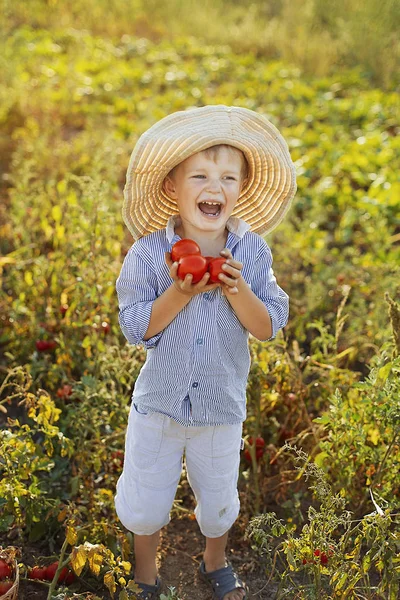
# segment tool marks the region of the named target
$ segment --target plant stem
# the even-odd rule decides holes
[[[48,593],[47,600],[51,600],[54,591],[57,585],[59,576],[61,571],[63,567],[67,565],[69,561],[68,560],[64,561],[64,558],[68,544],[67,537],[62,546],[59,560],[57,569],[50,585]]]

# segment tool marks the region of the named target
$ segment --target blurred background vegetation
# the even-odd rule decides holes
[[[339,67],[361,66],[374,83],[386,87],[391,85],[394,78],[399,78],[400,49],[400,13],[398,0],[243,0],[170,0],[164,2],[157,0],[59,0],[3,0],[3,17],[8,33],[24,23],[36,28],[69,28],[86,29],[96,35],[117,38],[125,34],[157,40],[174,39],[178,36],[192,36],[211,44],[229,44],[236,52],[250,51],[265,59],[278,59],[299,67],[307,74],[326,75]]]

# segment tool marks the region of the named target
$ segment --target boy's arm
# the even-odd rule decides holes
[[[247,330],[260,341],[265,341],[270,339],[273,333],[271,317],[265,305],[255,294],[242,277],[236,281],[236,286],[238,290],[238,294],[227,294],[226,296],[237,317],[243,326]]]
[[[237,317],[245,328],[255,337],[261,341],[265,341],[274,338],[278,330],[284,327],[287,323],[289,311],[289,297],[277,284],[272,268],[272,254],[266,243],[263,251],[255,262],[253,279],[250,287],[241,275],[242,264],[232,258],[232,253],[226,248],[220,253],[229,259],[224,270],[227,275],[221,275],[222,288]],[[239,291],[235,294],[227,293],[233,286]]]
[[[170,270],[170,275],[173,280],[171,286],[159,296],[157,296],[158,283],[154,268],[148,258],[143,256],[135,244],[126,257],[116,284],[119,304],[119,321],[122,331],[130,344],[142,344],[147,348],[155,347],[163,331],[196,294],[214,289],[218,284],[207,285],[209,274],[205,275],[201,281],[196,284],[191,284],[192,276],[188,274],[183,282],[177,276],[178,263],[173,263],[170,257],[170,253],[165,253],[165,260]]]

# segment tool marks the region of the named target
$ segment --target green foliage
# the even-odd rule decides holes
[[[321,56],[321,74],[359,22],[363,22],[356,4],[338,1],[322,11],[323,2],[254,2],[242,23],[243,3],[234,2],[235,27],[227,24],[227,37],[208,45],[191,37],[159,38],[177,8],[191,11],[192,3],[134,3],[136,26],[154,34],[155,41],[121,31],[121,16],[126,14],[126,3],[87,2],[93,28],[110,28],[118,37],[108,39],[68,25],[79,16],[80,0],[73,0],[68,14],[62,2],[37,0],[27,4],[11,3],[5,16],[10,35],[3,40],[0,121],[4,134],[0,141],[0,164],[5,201],[0,214],[1,333],[3,384],[0,393],[1,530],[12,528],[22,539],[43,540],[50,525],[59,532],[68,505],[84,543],[102,544],[118,555],[121,535],[114,510],[113,495],[121,469],[130,393],[145,356],[143,348],[127,346],[119,327],[115,281],[131,241],[121,219],[122,189],[130,152],[138,136],[158,119],[175,110],[211,103],[237,104],[266,114],[287,139],[298,173],[298,192],[285,221],[268,239],[273,251],[278,282],[291,297],[291,315],[284,333],[268,344],[251,340],[252,365],[248,385],[248,419],[243,430],[252,461],[243,460],[240,479],[243,520],[267,509],[271,501],[279,504],[288,522],[265,517],[273,536],[280,538],[284,577],[306,572],[315,591],[328,584],[339,593],[367,584],[371,569],[380,580],[378,593],[396,594],[398,561],[391,509],[398,503],[399,339],[398,281],[400,259],[398,95],[393,84],[385,92],[373,86],[365,68],[342,69],[322,76],[304,74],[297,66],[276,59],[279,54],[264,35],[265,53],[248,37],[247,47],[220,45],[230,37],[266,23],[275,32],[282,16],[285,26],[279,52],[292,52],[287,40],[310,40],[303,48],[302,66],[313,64],[310,56]],[[303,449],[312,465],[325,470],[311,499],[283,446],[288,439]],[[347,539],[350,509],[363,515],[370,500],[368,487],[385,514],[363,518]],[[327,568],[321,563],[301,563],[316,548],[329,553],[330,542],[335,553]],[[116,560],[105,585],[113,590],[123,569]],[[306,524],[298,535],[295,521],[303,522],[303,502],[313,502]],[[260,458],[248,440],[259,436],[266,444]],[[386,35],[378,62],[386,56],[391,34]],[[326,21],[328,34],[309,31]],[[376,20],[378,31],[382,30],[387,8]],[[333,41],[329,51],[321,52],[321,40]],[[388,293],[395,344],[384,295]],[[68,544],[76,546],[74,534],[67,529]],[[355,48],[349,42],[343,51],[348,58]],[[217,12],[226,8],[222,1],[214,3]],[[271,544],[259,534],[257,544]],[[304,4],[304,20],[296,17]],[[31,28],[22,17],[32,15]],[[383,79],[392,71],[389,63]]]
[[[1,392],[8,388],[13,390],[12,398],[19,398],[19,406],[24,406],[24,414],[22,420],[8,418],[8,427],[0,430],[0,500],[1,506],[0,531],[6,531],[12,527],[24,528],[32,540],[40,538],[46,530],[41,519],[60,504],[59,491],[55,485],[56,481],[60,479],[74,448],[73,441],[67,438],[60,429],[58,423],[61,411],[43,389],[36,395],[29,391],[31,378],[21,367],[10,371],[2,385]]]
[[[266,556],[268,573],[272,570],[269,580],[273,578],[277,559],[283,564],[283,573],[275,573],[280,582],[277,598],[296,598],[300,600],[339,598],[387,598],[395,600],[399,591],[400,581],[400,538],[398,528],[398,515],[392,515],[390,510],[378,510],[358,520],[352,519],[352,515],[346,508],[347,501],[342,494],[334,494],[322,469],[309,462],[306,454],[298,449],[287,446],[287,451],[293,455],[300,472],[305,475],[306,480],[311,479],[309,487],[314,493],[319,504],[318,508],[311,506],[308,510],[308,519],[299,532],[293,524],[286,524],[273,513],[267,513],[251,519],[247,532],[255,550]],[[377,571],[380,575],[380,582],[376,587],[370,580]]]

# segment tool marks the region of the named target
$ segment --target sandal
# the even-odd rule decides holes
[[[161,590],[162,583],[160,578],[157,578],[155,585],[148,584],[136,582],[138,587],[142,590],[139,594],[134,597],[141,600],[156,600],[159,598],[159,594]]]
[[[206,572],[204,561],[202,561],[199,568],[200,577],[212,587],[214,594],[215,600],[223,600],[225,595],[237,589],[242,589],[246,592],[242,600],[247,600],[248,588],[239,578],[234,571],[230,562],[225,567],[211,572]]]

